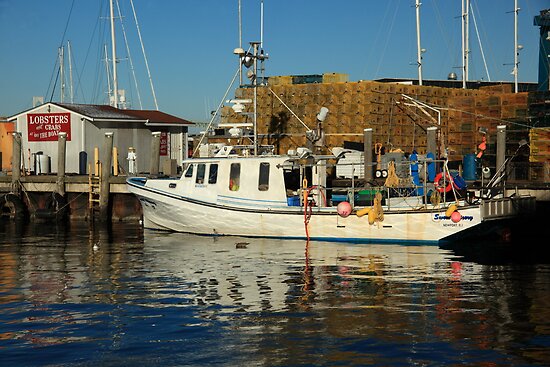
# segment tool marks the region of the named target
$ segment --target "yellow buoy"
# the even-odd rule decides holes
[[[374,210],[369,210],[368,214],[368,218],[369,224],[373,225],[376,219],[376,211]]]
[[[450,217],[454,211],[455,212],[457,209],[457,205],[455,204],[451,204],[446,211],[445,214],[446,217]]]
[[[357,211],[356,214],[359,217],[361,217],[369,213],[371,209],[370,207],[367,207]]]

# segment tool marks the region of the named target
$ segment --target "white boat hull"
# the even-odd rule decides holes
[[[383,220],[370,225],[367,216],[359,217],[353,213],[345,218],[338,215],[335,207],[313,208],[309,221],[306,226],[303,207],[289,207],[284,210],[257,210],[244,207],[233,207],[192,200],[188,198],[171,195],[139,185],[129,185],[129,190],[139,198],[142,206],[144,223],[145,228],[209,235],[228,235],[254,237],[261,237],[356,242],[436,242],[446,238],[477,229],[483,222],[516,214],[511,211],[495,213],[493,209],[489,209],[482,204],[460,207],[460,219],[455,222],[445,215],[446,208],[442,207],[436,210],[406,210],[398,212],[385,211]]]

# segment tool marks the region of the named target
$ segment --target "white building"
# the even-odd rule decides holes
[[[148,172],[150,165],[150,156],[152,132],[161,132],[160,167],[164,167],[164,161],[175,159],[177,164],[181,165],[186,146],[188,126],[193,126],[192,122],[155,110],[124,110],[105,105],[70,104],[49,102],[7,118],[8,122],[14,122],[15,130],[21,133],[21,138],[24,166],[33,172],[37,161],[48,159],[49,171],[57,172],[58,132],[67,132],[66,147],[66,173],[86,174],[88,165],[93,164],[95,148],[102,149],[105,133],[113,132],[113,147],[117,148],[119,165],[123,173],[128,171],[128,149],[135,148],[137,172]],[[40,173],[49,173],[42,170]]]

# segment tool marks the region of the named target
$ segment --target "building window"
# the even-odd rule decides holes
[[[185,173],[185,177],[188,177],[189,178],[193,176],[193,166],[195,165],[191,164],[190,164],[187,169]]]
[[[269,163],[261,162],[259,168],[259,175],[258,190],[261,191],[267,191],[269,188],[269,177],[270,165]]]
[[[241,168],[239,163],[232,163],[230,169],[229,185],[229,189],[232,191],[237,191],[239,190],[240,182],[240,168]]]
[[[205,173],[206,169],[206,165],[204,164],[198,164],[197,167],[196,183],[199,184],[204,184]]]
[[[218,168],[218,164],[210,164],[209,170],[208,183],[210,184],[214,184],[217,182]]]

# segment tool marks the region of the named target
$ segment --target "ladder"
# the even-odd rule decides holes
[[[101,168],[101,163],[98,163],[99,168],[95,175],[90,166],[89,169],[89,201],[88,206],[91,218],[93,218],[95,213],[99,211],[100,206],[101,182],[101,174],[100,176]]]

